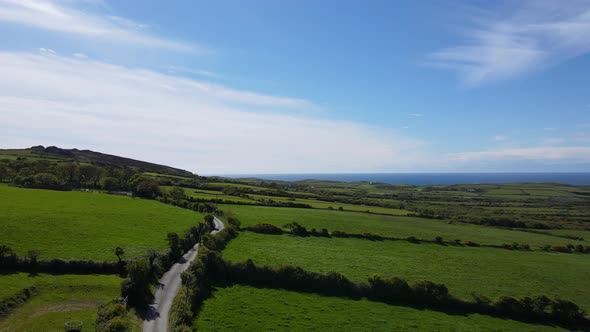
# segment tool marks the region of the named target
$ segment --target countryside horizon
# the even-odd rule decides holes
[[[264,0],[169,1],[139,0],[0,0],[0,211],[0,331],[128,332],[323,331],[454,331],[535,332],[590,331],[590,75],[590,0],[452,1]]]

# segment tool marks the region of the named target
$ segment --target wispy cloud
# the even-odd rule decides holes
[[[548,0],[531,0],[523,2],[513,2],[510,12],[497,15],[478,16],[472,26],[464,28],[467,41],[462,45],[452,46],[429,54],[427,64],[457,72],[465,83],[473,85],[493,80],[504,79],[530,72],[590,52],[590,0],[574,0],[565,2]]]
[[[424,143],[387,129],[350,122],[314,118],[290,110],[314,107],[313,103],[303,99],[261,94],[142,69],[124,67],[82,58],[9,52],[0,54],[0,130],[1,147],[20,147],[35,144],[58,145],[68,147],[82,147],[175,165],[199,172],[214,173],[251,172],[312,172],[407,171],[418,165],[424,151]]]
[[[463,162],[486,161],[526,160],[561,162],[590,162],[590,147],[584,146],[560,147],[550,147],[507,148],[503,149],[458,153],[450,155],[449,160]]]
[[[120,17],[90,13],[71,6],[72,2],[62,2],[54,0],[0,0],[0,22],[32,27],[45,30],[76,35],[111,42],[117,42],[152,48],[157,48],[183,52],[208,52],[207,48],[186,42],[162,38],[149,33],[146,25]]]
[[[497,135],[493,137],[494,141],[504,141],[508,140],[508,137],[504,135]]]

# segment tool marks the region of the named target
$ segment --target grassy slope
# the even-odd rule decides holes
[[[404,241],[393,241],[373,242],[362,239],[349,239],[282,236],[263,235],[246,232],[230,242],[224,253],[225,257],[233,261],[244,261],[250,258],[257,264],[272,265],[294,264],[309,270],[321,272],[337,271],[356,281],[365,281],[370,275],[377,273],[387,276],[397,276],[412,281],[424,279],[446,284],[453,295],[469,299],[471,292],[476,292],[493,298],[502,295],[522,296],[527,295],[558,295],[565,299],[572,300],[586,309],[590,309],[590,291],[586,277],[590,274],[590,258],[586,255],[512,251],[500,249],[444,246],[432,244],[414,244]]]
[[[0,243],[8,245],[21,255],[32,249],[40,249],[42,258],[69,258],[104,260],[115,260],[114,248],[119,245],[125,250],[127,258],[142,253],[148,248],[163,249],[166,245],[166,234],[171,231],[182,232],[203,219],[202,215],[195,212],[163,204],[159,202],[105,194],[78,192],[61,192],[55,191],[17,188],[0,185]]]
[[[437,236],[441,236],[447,240],[461,239],[474,241],[483,244],[497,244],[517,242],[528,244],[532,246],[553,245],[563,245],[568,243],[590,245],[590,241],[577,241],[553,236],[489,227],[466,224],[448,224],[442,221],[420,218],[398,216],[394,217],[342,211],[317,210],[233,205],[219,205],[223,211],[232,211],[240,219],[243,227],[263,222],[282,226],[291,222],[297,222],[305,226],[309,229],[314,228],[319,229],[326,228],[330,231],[337,230],[353,233],[371,232],[386,236],[405,237],[413,236],[417,238],[428,239],[433,239]],[[576,235],[578,231],[568,230],[567,234]]]
[[[64,322],[72,320],[83,322],[83,330],[93,332],[96,318],[96,306],[118,296],[121,278],[114,276],[80,275],[61,275],[55,276],[42,274],[35,277],[29,277],[25,273],[0,276],[0,289],[13,288],[17,285],[22,288],[34,285],[40,292],[34,296],[4,319],[0,321],[0,330],[19,331],[63,331]],[[3,291],[0,296],[1,299],[7,293]]]
[[[198,331],[252,331],[275,330],[320,331],[498,331],[557,331],[561,329],[539,325],[534,325],[479,315],[457,316],[448,315],[443,313],[389,305],[363,300],[352,300],[333,297],[324,297],[313,294],[304,294],[282,290],[260,289],[244,286],[234,286],[219,289],[206,301],[201,312],[194,323]]]

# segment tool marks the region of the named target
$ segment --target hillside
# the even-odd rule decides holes
[[[0,149],[0,159],[6,158],[9,159],[23,158],[38,159],[47,159],[59,161],[70,162],[89,163],[98,166],[106,166],[110,167],[123,168],[127,167],[136,169],[140,172],[151,172],[179,176],[193,176],[193,173],[185,170],[143,161],[87,150],[71,149],[64,149],[53,146],[46,147],[42,146],[36,146],[26,149]]]

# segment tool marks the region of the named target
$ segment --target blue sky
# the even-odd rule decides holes
[[[85,148],[168,164],[207,174],[248,173],[335,172],[563,171],[589,171],[590,159],[590,1],[400,1],[167,1],[46,1],[0,0],[0,136],[0,148],[23,147],[38,144]]]

